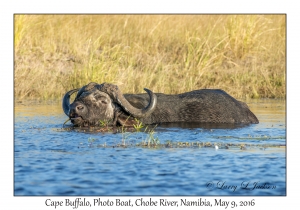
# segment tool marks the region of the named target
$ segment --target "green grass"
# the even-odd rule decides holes
[[[65,92],[71,89],[80,87],[92,81],[99,83],[107,82],[117,84],[124,93],[136,93],[143,92],[144,86],[156,92],[174,94],[201,88],[220,88],[237,98],[286,98],[286,15],[280,15],[15,15],[15,34],[14,93],[17,98],[57,99],[62,97]]]
[[[143,126],[142,122],[135,118],[136,124],[133,125],[134,128],[136,132],[141,132],[141,129],[144,128],[144,124]]]

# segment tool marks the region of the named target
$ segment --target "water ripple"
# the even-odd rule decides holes
[[[18,108],[15,114],[14,141],[14,195],[21,195],[286,195],[286,158],[285,147],[280,147],[286,144],[285,112],[276,110],[276,114],[272,115],[272,110],[264,115],[265,108],[259,109],[259,103],[255,110],[261,122],[260,124],[227,129],[210,127],[167,127],[161,126],[156,129],[155,137],[159,137],[160,143],[171,142],[175,144],[197,142],[203,143],[207,142],[212,143],[211,147],[195,147],[157,148],[139,147],[134,145],[143,141],[147,138],[147,133],[129,133],[126,143],[131,146],[125,148],[112,146],[122,144],[123,134],[101,133],[89,133],[77,131],[61,131],[62,125],[66,118],[62,113],[60,105],[51,107],[51,111],[57,109],[52,116],[44,115],[52,104],[44,107],[40,106],[37,113],[34,108]],[[243,182],[253,187],[254,183],[275,185],[275,189],[261,189],[247,190],[241,188]],[[225,149],[224,144],[246,145],[244,150],[237,146]],[[214,148],[213,144],[219,144],[219,150]],[[207,188],[209,182],[215,188]],[[234,192],[230,186],[238,186]],[[267,144],[271,147],[263,147]]]

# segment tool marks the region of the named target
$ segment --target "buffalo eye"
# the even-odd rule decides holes
[[[106,97],[96,94],[94,94],[94,100],[95,102],[98,101],[102,103],[103,104],[108,104],[108,101]]]
[[[106,104],[107,104],[107,101],[105,100],[101,100],[101,103]]]
[[[101,96],[97,98],[99,99],[98,100],[103,104],[108,104],[107,98],[102,96]]]

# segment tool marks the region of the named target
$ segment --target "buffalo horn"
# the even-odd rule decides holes
[[[146,88],[143,89],[149,94],[150,99],[149,103],[145,108],[141,109],[136,108],[129,103],[116,85],[108,84],[109,83],[104,83],[102,84],[97,86],[97,88],[101,91],[105,92],[116,102],[129,113],[134,117],[141,118],[143,118],[149,115],[155,110],[157,103],[157,96],[150,90]]]
[[[92,82],[90,83],[87,85],[86,85],[79,89],[79,90],[75,99],[79,98],[82,93],[90,90],[95,86],[98,84],[96,83]]]
[[[78,91],[80,89],[75,89],[68,91],[64,96],[62,102],[62,106],[64,113],[68,116],[69,116],[70,102],[70,97],[73,93]]]

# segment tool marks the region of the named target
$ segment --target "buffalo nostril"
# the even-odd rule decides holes
[[[84,107],[80,105],[75,108],[78,110],[82,110]]]

